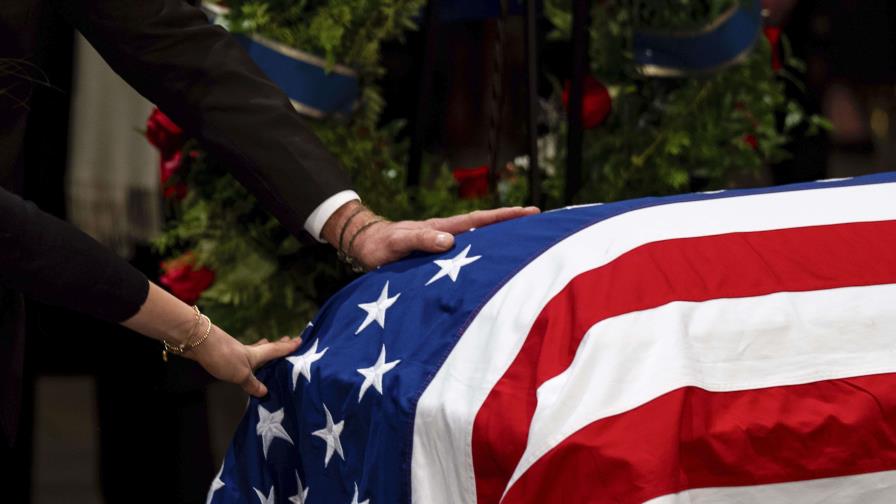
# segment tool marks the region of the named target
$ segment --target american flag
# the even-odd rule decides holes
[[[735,190],[567,208],[463,233],[453,250],[440,256],[416,256],[365,275],[337,294],[305,331],[303,344],[295,355],[270,364],[258,373],[271,392],[262,400],[252,399],[209,494],[209,502],[378,504],[511,503],[879,502],[896,503],[896,172],[757,190]]]

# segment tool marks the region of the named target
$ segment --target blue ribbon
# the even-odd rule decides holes
[[[235,37],[256,63],[272,81],[285,91],[295,107],[301,113],[317,118],[332,114],[340,114],[347,115],[352,112],[360,93],[356,73],[351,69],[337,64],[328,69],[326,62],[318,57],[256,35],[234,34]],[[227,25],[221,21],[226,16],[227,8],[211,2],[203,2],[202,9],[211,23]]]
[[[299,112],[314,117],[322,117],[329,114],[338,114],[347,115],[351,113],[359,95],[359,83],[354,71],[338,64],[327,71],[325,62],[320,58],[258,36],[250,36],[238,34],[236,37],[259,67],[267,74],[270,79],[285,91]]]
[[[762,22],[760,0],[755,0],[748,6],[735,6],[702,31],[678,33],[643,31],[636,31],[634,35],[634,59],[644,74],[655,76],[679,76],[716,70],[739,60],[746,55],[753,46],[759,33]]]

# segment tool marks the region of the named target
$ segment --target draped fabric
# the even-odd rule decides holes
[[[416,256],[365,275],[332,298],[305,331],[303,345],[293,354],[259,371],[270,392],[264,399],[252,399],[209,494],[210,502],[379,503],[630,503],[761,502],[765,503],[896,502],[896,232],[896,172],[870,176],[753,190],[725,191],[567,208],[471,231],[458,236],[455,249],[438,256]]]

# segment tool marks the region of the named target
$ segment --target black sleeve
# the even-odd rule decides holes
[[[285,94],[263,74],[235,39],[224,29],[209,23],[202,12],[180,0],[55,0],[55,4],[119,74],[140,93],[156,104],[180,126],[199,139],[208,150],[228,164],[239,181],[255,194],[261,203],[293,233],[301,234],[305,220],[320,203],[337,192],[351,188],[348,176],[296,113]]]
[[[144,275],[114,253],[71,225],[39,210],[36,206],[0,188],[0,284],[21,292],[34,300],[79,311],[95,317],[114,322],[126,320],[136,313],[145,301],[148,294],[149,284]]]

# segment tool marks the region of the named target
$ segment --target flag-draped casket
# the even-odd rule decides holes
[[[756,190],[728,191],[567,208],[463,233],[453,250],[439,256],[416,256],[366,275],[335,295],[307,329],[300,350],[258,372],[271,391],[264,399],[252,399],[209,495],[215,503],[487,503],[896,502],[896,173]]]

